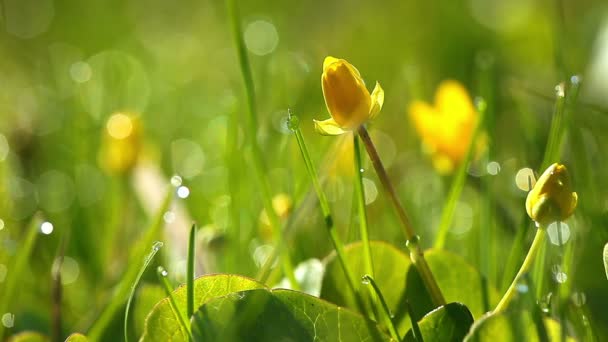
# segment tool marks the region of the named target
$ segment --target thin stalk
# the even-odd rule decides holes
[[[423,339],[418,323],[414,317],[414,313],[409,302],[410,301],[406,301],[406,305],[412,328],[412,331],[414,336],[414,340],[417,342],[423,342]]]
[[[195,252],[196,230],[197,229],[196,224],[192,224],[189,236],[188,250],[187,271],[186,285],[187,297],[187,317],[191,317],[194,313],[194,277],[195,269],[194,271],[195,259]]]
[[[124,318],[123,323],[125,342],[129,342],[128,325],[128,321],[131,304],[134,297],[137,286],[143,274],[153,259],[156,254],[160,249],[163,245],[163,243],[158,241],[153,244],[150,254],[145,257],[144,262],[139,271],[131,287],[130,294],[128,298],[125,310]]]
[[[414,230],[410,220],[401,203],[391,182],[374,145],[365,127],[363,125],[358,128],[358,134],[361,138],[365,146],[372,163],[388,197],[395,209],[400,220],[403,233],[408,243],[408,247],[410,251],[410,258],[412,262],[416,267],[431,298],[435,306],[440,306],[446,304],[444,297],[429,267],[424,258],[423,250],[418,243],[419,239]]]
[[[440,249],[444,248],[448,233],[452,222],[456,207],[456,205],[464,187],[469,164],[473,156],[477,138],[483,127],[484,119],[487,106],[483,100],[478,100],[478,119],[474,130],[465,156],[459,167],[456,175],[452,183],[448,197],[443,209],[440,224],[435,242],[434,247]]]
[[[362,281],[370,285],[373,289],[381,304],[384,313],[383,318],[385,322],[384,323],[387,327],[392,337],[397,341],[401,341],[397,330],[392,319],[392,315],[390,310],[381,292],[374,279],[369,275],[365,275],[362,277]]]
[[[129,293],[131,286],[137,278],[138,272],[137,264],[131,263],[127,269],[111,295],[112,300],[105,307],[87,334],[90,340],[95,341],[100,340],[104,331],[110,324],[115,315],[128,298]],[[140,240],[139,244],[131,255],[130,260],[140,260],[145,258],[149,247],[157,239],[161,232],[163,225],[163,215],[168,209],[173,197],[173,187],[167,194],[151,223]]]
[[[534,239],[526,257],[513,281],[494,310],[493,313],[499,313],[504,311],[507,307],[516,292],[516,288],[522,277],[527,273],[531,266],[533,262],[535,256],[539,249],[543,244],[545,240],[546,234],[546,227],[539,226]]]
[[[329,203],[320,183],[314,163],[313,163],[309,153],[301,131],[298,124],[298,118],[289,112],[288,124],[290,129],[294,134],[307,169],[307,171],[312,182],[324,217],[324,221],[334,248],[336,255],[345,275],[348,285],[362,311],[364,309],[360,295],[355,284],[355,279],[351,270],[346,262],[346,258],[344,252],[344,246],[335,228],[333,219],[331,213]]]
[[[247,102],[248,115],[245,117],[246,127],[246,135],[249,141],[251,148],[250,156],[253,167],[260,189],[263,205],[268,217],[276,245],[274,250],[279,250],[278,246],[288,243],[284,238],[281,228],[280,221],[272,205],[272,198],[268,178],[268,174],[267,169],[264,163],[262,153],[256,139],[258,124],[255,89],[250,64],[244,41],[240,17],[237,6],[236,0],[226,0],[227,10],[232,30],[234,43],[236,48],[241,74],[243,78]],[[293,289],[299,289],[299,286],[295,278],[291,261],[288,255],[282,258],[283,269]],[[258,280],[264,282],[268,276],[268,270],[274,261],[268,258],[266,262],[269,265],[264,265],[258,275]]]
[[[42,221],[40,214],[36,214],[31,220],[26,229],[25,237],[10,265],[13,265],[12,271],[8,273],[4,287],[0,299],[0,314],[4,314],[10,306],[15,296],[15,292],[17,285],[21,280],[24,271],[27,267],[27,262],[29,258],[37,236],[39,232],[39,228]],[[0,339],[2,339],[5,327],[4,324],[0,324]]]
[[[168,273],[161,265],[157,269],[157,275],[160,282],[163,286],[165,293],[169,299],[170,304],[173,310],[178,318],[178,321],[184,331],[189,335],[189,339],[192,340],[189,324],[185,323],[190,321],[185,318],[182,313],[178,308],[176,301],[173,295],[174,288],[172,287],[167,278]]]
[[[365,272],[374,278],[373,266],[369,239],[366,208],[365,207],[365,194],[363,186],[362,173],[362,169],[363,171],[360,149],[360,144],[357,135],[353,135],[354,144],[355,190],[355,196],[356,196],[361,239],[363,248],[363,254]]]

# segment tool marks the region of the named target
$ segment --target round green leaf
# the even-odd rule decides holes
[[[381,291],[394,317],[394,321],[400,334],[404,334],[410,327],[410,322],[408,318],[405,302],[406,276],[411,263],[408,255],[389,244],[378,241],[370,241],[374,271],[374,279]],[[355,299],[347,284],[347,281],[342,268],[334,252],[325,259],[326,269],[322,284],[320,297],[338,305],[348,307],[352,309],[358,309]],[[359,281],[365,273],[362,244],[358,242],[345,246],[345,258],[357,282],[358,290],[362,293],[367,293],[369,285],[365,285]]]
[[[89,340],[85,335],[78,333],[74,333],[69,336],[68,337],[65,342],[88,342]]]
[[[461,257],[452,253],[442,250],[430,249],[425,252],[425,258],[444,296],[446,302],[459,302],[465,304],[475,319],[481,317],[486,311],[484,308],[484,288],[481,275],[477,270],[470,265]],[[433,310],[434,306],[415,268],[410,268],[407,277],[407,294],[416,320],[420,320],[425,314]],[[488,307],[493,307],[493,304],[499,300],[499,296],[495,289],[488,287],[487,291],[489,300]]]
[[[378,330],[374,323],[353,312],[304,293],[288,290],[272,290],[260,289],[234,293],[210,300],[197,311],[192,319],[192,332],[195,341],[295,341],[390,341],[390,338]]]
[[[475,342],[473,341],[484,342],[496,342],[539,341],[538,331],[532,319],[531,314],[527,311],[517,311],[514,310],[503,313],[497,314],[489,314],[476,321],[471,328],[464,341]],[[561,337],[561,327],[559,323],[546,317],[543,321],[545,326],[549,341],[560,341]],[[568,337],[566,341],[574,341],[574,339]]]
[[[467,307],[460,303],[449,303],[432,311],[422,318],[418,324],[423,341],[462,341],[468,332],[474,321],[472,316]],[[413,342],[417,341],[412,330],[405,335],[405,341],[409,341]]]
[[[264,285],[252,279],[235,275],[220,274],[216,275],[208,275],[197,278],[194,282],[195,307],[199,307],[211,299],[227,295],[234,292],[255,289],[265,289]],[[142,341],[185,341],[187,338],[187,333],[181,328],[177,314],[171,306],[169,298],[165,298],[156,304],[146,319]],[[186,314],[186,286],[181,286],[172,293],[178,308],[185,317]]]

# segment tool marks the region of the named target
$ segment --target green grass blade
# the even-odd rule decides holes
[[[194,314],[194,275],[195,253],[196,229],[197,229],[196,224],[192,224],[189,236],[188,250],[187,271],[186,287],[187,285],[187,316],[190,317]]]
[[[190,328],[190,325],[185,322],[190,322],[187,318],[183,316],[182,311],[179,310],[175,299],[173,295],[174,288],[172,287],[167,278],[168,272],[161,265],[157,269],[157,276],[165,291],[165,293],[169,299],[172,308],[178,318],[178,320],[183,330],[189,335],[189,339],[192,340]]]
[[[149,265],[152,261],[157,252],[161,249],[164,243],[158,241],[153,244],[151,252],[145,257],[144,262],[139,271],[131,288],[130,294],[128,298],[125,310],[123,326],[124,328],[124,333],[125,341],[127,342],[129,341],[128,330],[128,321],[131,304],[138,284],[143,274]]]
[[[13,265],[11,273],[10,271],[6,278],[0,301],[0,314],[4,314],[12,303],[11,302],[15,295],[15,290],[27,265],[28,261],[42,222],[41,216],[37,213],[31,220],[26,229],[25,237],[21,246],[11,263]],[[4,324],[0,324],[0,339],[2,338],[5,328]]]
[[[103,310],[87,334],[91,340],[96,341],[101,339],[102,335],[111,322],[113,318],[127,298],[131,286],[137,277],[138,269],[136,263],[131,263],[121,280],[117,285],[111,296],[113,298]],[[139,243],[134,250],[130,260],[142,260],[148,253],[148,249],[159,236],[163,225],[163,215],[168,209],[173,197],[173,188],[171,188],[167,194],[150,225],[145,232]]]

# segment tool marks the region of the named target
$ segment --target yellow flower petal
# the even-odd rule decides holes
[[[384,91],[378,82],[376,82],[376,85],[371,95],[371,106],[369,114],[369,118],[370,120],[374,118],[381,111],[384,101]]]
[[[340,125],[333,119],[332,118],[322,121],[312,120],[314,121],[315,129],[319,134],[332,136],[339,135],[346,133],[347,131],[341,128]]]
[[[472,102],[466,89],[458,82],[450,80],[446,80],[441,83],[438,88],[435,99],[435,106],[440,113],[447,114],[449,113],[450,119],[454,121],[462,121],[467,122],[473,118],[476,113]]]
[[[578,198],[577,194],[571,190],[571,184],[568,172],[565,166],[560,164],[554,163],[543,173],[527,196],[526,201],[526,210],[529,216],[535,221],[542,225],[547,225],[556,221],[562,221],[571,216],[577,206]]]
[[[327,108],[331,116],[340,127],[347,129],[353,129],[365,122],[369,117],[371,98],[369,93],[357,69],[345,60],[331,57],[326,57],[324,64],[324,68],[322,76],[322,88]]]

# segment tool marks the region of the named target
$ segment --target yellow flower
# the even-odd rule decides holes
[[[565,166],[560,164],[554,163],[543,173],[527,196],[526,203],[526,210],[529,216],[535,221],[541,225],[545,226],[556,221],[562,221],[571,216],[577,205],[577,193],[572,191],[570,178],[567,170]]]
[[[138,159],[141,148],[141,126],[138,118],[132,115],[119,112],[111,115],[107,122],[104,130],[101,149],[99,155],[99,163],[106,172],[110,174],[123,174],[129,172],[135,165]]]
[[[410,104],[408,112],[418,134],[422,139],[425,152],[431,155],[434,166],[439,173],[447,174],[452,172],[465,156],[477,122],[478,115],[466,89],[459,83],[448,79],[440,84],[435,95],[435,101],[434,105],[418,100]],[[483,142],[478,148],[483,148]]]
[[[381,110],[384,100],[384,92],[378,82],[370,95],[359,72],[355,67],[345,60],[329,56],[324,59],[322,79],[322,88],[327,108],[332,118],[322,121],[314,120],[315,128],[320,134],[327,135],[339,135],[356,129],[362,124],[368,120],[373,119]]]
[[[293,202],[290,196],[284,193],[279,193],[272,198],[272,205],[273,209],[280,220],[283,221],[287,220],[292,210],[293,206]],[[265,209],[262,209],[259,218],[260,225],[259,228],[259,234],[264,242],[268,242],[272,241],[272,229],[269,217]]]

